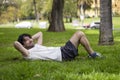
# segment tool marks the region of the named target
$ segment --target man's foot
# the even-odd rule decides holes
[[[103,58],[103,56],[99,53],[94,52],[94,53],[88,55],[89,58],[94,58],[98,57],[99,58]]]

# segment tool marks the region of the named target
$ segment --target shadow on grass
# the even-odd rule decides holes
[[[11,64],[15,64],[21,62],[19,63],[26,61],[26,60],[20,57],[15,57],[11,58],[8,58],[0,60],[0,67],[4,67]]]

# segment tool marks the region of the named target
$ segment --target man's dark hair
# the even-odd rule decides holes
[[[31,35],[26,33],[19,35],[19,36],[17,41],[21,43],[23,46],[24,37],[28,37],[31,38]]]

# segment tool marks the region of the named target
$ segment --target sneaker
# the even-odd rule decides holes
[[[96,58],[97,57],[102,58],[103,56],[99,53],[94,52],[94,53],[88,55],[89,58]]]

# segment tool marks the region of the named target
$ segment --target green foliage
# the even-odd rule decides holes
[[[53,0],[46,0],[45,4],[43,4],[42,12],[41,13],[45,15],[43,16],[47,19],[50,15],[52,8],[52,4]]]
[[[0,17],[1,21],[0,19],[0,24],[2,24],[15,21],[22,16],[21,15],[21,14],[19,9],[21,5],[21,0],[1,0],[0,3]]]
[[[22,17],[21,15],[22,20],[23,19],[25,19],[31,15],[32,18],[34,15],[33,2],[33,0],[28,0],[30,1],[25,0],[27,1],[23,1],[22,4],[19,9],[20,9]]]
[[[11,6],[10,5],[7,9],[7,11],[4,11],[0,17],[1,19],[0,20],[0,24],[3,23],[5,23],[15,21],[17,15],[20,15],[16,13],[16,8]]]
[[[20,18],[35,18],[35,12],[34,7],[33,0],[28,0],[30,1],[27,0],[25,1],[23,1],[21,6],[20,9],[22,13],[21,15],[23,16]],[[41,19],[42,17],[43,19],[43,16],[47,14],[49,12],[52,5],[51,6],[52,1],[51,3],[52,0],[35,0],[35,2],[37,13]],[[45,16],[45,17],[46,17],[47,16]]]
[[[68,17],[76,16],[77,10],[77,4],[73,1],[75,0],[65,0],[64,9],[64,16],[70,16]],[[69,5],[71,6],[68,6]]]

